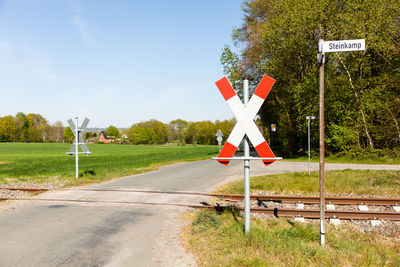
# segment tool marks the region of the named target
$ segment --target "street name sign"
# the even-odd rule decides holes
[[[325,41],[321,42],[319,49],[319,51],[323,53],[334,52],[356,51],[361,51],[365,50],[365,39],[357,39],[355,40],[349,40],[329,41]]]
[[[321,247],[325,246],[325,201],[325,132],[324,103],[325,99],[324,78],[325,53],[332,52],[360,51],[365,50],[365,39],[346,40],[334,41],[325,41],[321,38],[319,41],[319,53],[317,58],[319,65],[319,82],[320,108],[319,112],[320,128],[320,150],[319,148],[320,158],[319,168],[320,176],[320,205],[319,203],[320,211],[320,235]]]

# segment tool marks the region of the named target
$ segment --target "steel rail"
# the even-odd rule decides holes
[[[373,219],[396,221],[400,221],[400,212],[376,211],[361,211],[351,210],[353,211],[345,210],[325,210],[325,218],[347,219],[368,220],[375,220]],[[251,213],[260,213],[272,216],[279,217],[300,217],[312,219],[318,219],[320,215],[320,209],[301,209],[279,208],[251,208]],[[207,206],[193,205],[190,207],[201,209],[209,209],[217,211],[222,211],[228,207],[224,206]],[[244,208],[234,208],[240,211],[244,211]]]
[[[8,200],[27,201],[61,202],[84,203],[122,204],[139,205],[164,206],[175,206],[202,209],[208,209],[218,211],[222,211],[226,209],[234,209],[240,211],[244,211],[244,208],[239,208],[231,206],[224,206],[216,205],[212,206],[202,205],[195,205],[183,203],[165,203],[151,202],[129,201],[100,200],[92,199],[68,199],[46,198],[0,198],[0,201]],[[366,211],[332,210],[325,210],[326,218],[348,219],[367,220],[371,220],[375,219],[395,221],[400,221],[400,212],[376,211]],[[320,209],[304,209],[276,208],[252,208],[250,213],[261,213],[272,216],[279,217],[300,217],[312,219],[316,219],[319,218]]]
[[[360,204],[365,205],[400,205],[400,198],[392,198],[370,197],[355,197],[333,196],[326,196],[325,199],[328,204],[351,205],[356,205]],[[250,195],[251,199],[255,200],[264,201],[269,201],[287,203],[294,203],[315,204],[319,204],[319,197],[315,196],[300,196],[278,195]],[[221,195],[223,198],[233,200],[239,200],[243,199],[243,196],[239,194],[234,194],[230,195],[229,194],[225,195]]]
[[[81,191],[104,192],[120,192],[143,193],[165,194],[188,195],[197,195],[214,197],[237,201],[243,200],[243,194],[219,194],[198,192],[182,191],[163,191],[151,190],[129,189],[112,189],[90,188],[60,188],[56,189],[42,188],[26,188],[4,187],[0,187],[0,190],[15,190],[31,192],[60,191]],[[400,198],[365,197],[356,197],[334,196],[327,196],[325,201],[329,204],[348,205],[400,205]],[[285,203],[319,204],[319,197],[315,196],[304,196],[282,195],[250,195],[250,199],[261,201],[269,201]]]

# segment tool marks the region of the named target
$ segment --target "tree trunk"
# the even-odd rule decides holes
[[[359,107],[359,110],[361,115],[364,128],[368,141],[369,144],[372,149],[374,149],[373,141],[368,129],[367,121],[366,120],[364,111],[362,107],[363,106],[356,91],[355,87],[353,84],[352,79],[347,67],[344,63],[342,59],[338,53],[336,53],[348,76],[350,84],[356,97],[357,102]]]
[[[394,122],[394,124],[398,134],[398,141],[400,144],[400,130],[399,125],[395,117],[391,111],[388,105],[386,106],[389,113]]]

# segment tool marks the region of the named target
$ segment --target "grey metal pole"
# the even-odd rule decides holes
[[[250,160],[244,160],[244,199],[245,213],[244,211],[245,217],[245,228],[244,232],[247,234],[250,230]],[[244,80],[243,89],[243,102],[245,106],[248,104],[249,94],[249,83],[247,79]],[[248,136],[245,136],[244,141],[244,156],[245,158],[249,158],[250,154],[249,149],[249,143],[247,137]]]
[[[325,150],[324,125],[325,127],[324,118],[324,69],[325,57],[323,49],[319,52],[321,53],[320,57],[319,68],[319,81],[320,103],[320,162],[319,166],[320,172],[320,240],[322,249],[325,245],[325,229],[324,225],[325,219]],[[320,43],[321,48],[323,40],[321,38]]]
[[[310,176],[310,119],[312,119],[308,116],[307,115],[308,127],[308,173]]]
[[[75,150],[76,166],[76,177],[77,179],[79,174],[78,167],[78,144],[79,140],[78,129],[78,117],[75,117],[76,121],[75,136],[76,143],[75,146],[76,144]]]

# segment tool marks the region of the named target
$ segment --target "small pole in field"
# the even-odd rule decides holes
[[[310,121],[311,119],[315,119],[315,116],[306,116],[306,117],[308,124],[308,173],[310,176]]]
[[[79,175],[78,166],[79,162],[78,153],[79,155],[78,150],[79,149],[78,146],[79,140],[78,135],[79,137],[78,132],[78,117],[75,117],[76,121],[75,134],[76,140],[75,144],[75,148],[76,154],[75,152],[76,168],[76,177],[77,179]]]

